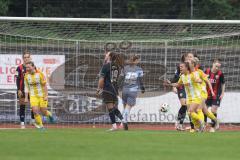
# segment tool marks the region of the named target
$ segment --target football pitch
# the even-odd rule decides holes
[[[19,130],[0,130],[0,154],[1,160],[64,160],[68,159],[73,160],[176,160],[200,160],[204,159],[211,160],[229,160],[233,159],[238,160],[240,159],[240,132],[235,131],[229,132],[203,133],[194,133],[170,131],[155,131],[137,130],[127,131],[106,132],[106,130],[97,128],[93,129],[48,129],[45,131],[41,131],[33,129]]]

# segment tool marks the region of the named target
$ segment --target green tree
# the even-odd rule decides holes
[[[193,18],[202,19],[233,19],[235,14],[234,11],[236,6],[233,5],[230,0],[197,0],[195,4],[195,17]]]
[[[120,0],[112,0],[113,4],[113,18],[155,18],[178,19],[190,19],[190,0]],[[29,16],[40,17],[68,17],[101,18],[101,17],[108,18],[110,14],[109,11],[110,4],[110,0],[29,0]],[[194,8],[193,19],[239,19],[240,15],[240,0],[193,0],[194,4]],[[0,0],[0,16],[25,16],[26,10],[26,0]]]
[[[0,16],[7,16],[8,10],[9,10],[9,6],[11,2],[11,0],[0,0]]]

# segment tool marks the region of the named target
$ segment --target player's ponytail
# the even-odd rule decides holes
[[[122,68],[124,67],[124,60],[122,56],[123,55],[118,54],[114,52],[110,52],[110,54],[109,55],[112,62],[113,63]]]

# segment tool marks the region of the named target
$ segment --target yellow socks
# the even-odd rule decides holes
[[[201,120],[200,116],[196,113],[195,112],[191,112],[190,115],[192,119],[196,119],[197,121]]]
[[[36,123],[40,126],[42,127],[43,125],[41,115],[37,114],[34,115]]]
[[[212,120],[216,121],[215,120],[217,119],[214,114],[210,111],[207,111],[206,116]]]
[[[198,109],[197,112],[198,115],[201,121],[204,122],[204,115],[202,111],[202,109]]]
[[[46,115],[44,115],[48,117],[52,116],[52,113],[50,111],[46,111]]]

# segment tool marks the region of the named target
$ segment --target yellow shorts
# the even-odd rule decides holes
[[[202,99],[200,98],[195,98],[191,99],[187,99],[186,103],[188,104],[186,105],[195,104],[201,104],[202,103]]]
[[[30,98],[30,103],[31,107],[37,107],[44,108],[48,106],[48,101],[46,101],[42,98],[44,97],[40,97],[32,96]]]

